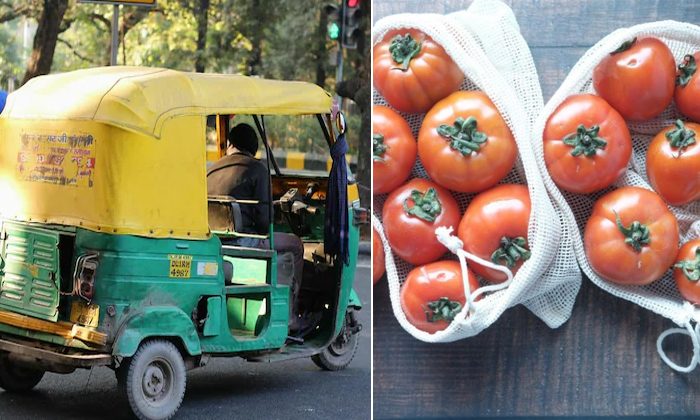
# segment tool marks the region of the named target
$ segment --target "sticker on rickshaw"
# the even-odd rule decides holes
[[[191,278],[191,273],[192,255],[169,254],[168,258],[170,261],[170,278]]]
[[[22,133],[21,138],[21,148],[17,156],[17,179],[24,181],[41,182],[68,186],[83,187],[89,188],[93,186],[95,166],[95,139],[90,133],[72,134],[52,134]]]

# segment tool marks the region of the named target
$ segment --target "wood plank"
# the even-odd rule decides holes
[[[400,327],[392,312],[385,280],[373,289],[374,415],[377,419],[406,418],[454,418],[572,416],[587,418],[594,416],[658,417],[697,416],[700,412],[700,375],[696,372],[687,375],[675,373],[663,363],[656,352],[656,338],[663,331],[675,324],[630,302],[613,297],[584,279],[571,319],[559,329],[551,330],[522,306],[510,309],[493,325],[478,336],[452,343],[436,345],[418,342]],[[590,46],[615,29],[649,21],[668,19],[700,23],[700,2],[689,0],[649,1],[595,0],[508,0],[530,46],[539,75],[545,100],[549,99],[563,81],[571,68]],[[471,1],[447,0],[434,3],[415,0],[374,0],[374,21],[392,13],[411,12],[447,13],[467,8]],[[689,362],[690,350],[689,340],[671,336],[664,345],[672,358],[682,364]]]
[[[66,322],[52,322],[35,318],[11,312],[0,310],[0,322],[9,325],[21,328],[53,334],[66,339],[72,339],[76,338],[81,340],[100,345],[105,345],[107,340],[107,335],[86,327]]]

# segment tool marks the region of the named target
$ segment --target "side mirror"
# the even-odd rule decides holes
[[[346,130],[346,121],[343,113],[339,111],[336,115],[336,127],[338,132],[338,136],[345,134]]]

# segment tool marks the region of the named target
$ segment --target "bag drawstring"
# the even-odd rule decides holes
[[[700,362],[700,323],[696,322],[695,328],[692,327],[692,322],[695,317],[695,307],[688,302],[684,302],[685,318],[683,324],[685,328],[672,328],[662,332],[657,341],[657,350],[661,358],[668,366],[677,371],[683,373],[688,373],[694,370]],[[693,345],[693,356],[689,365],[685,367],[681,366],[670,360],[663,349],[662,344],[665,338],[673,334],[682,334],[690,337]]]
[[[474,312],[474,301],[478,296],[489,292],[493,292],[507,288],[511,284],[513,277],[511,270],[503,266],[492,263],[468,252],[463,249],[463,242],[456,236],[452,235],[453,228],[441,226],[435,229],[435,233],[439,241],[454,254],[458,256],[460,263],[466,299],[466,304],[458,317],[465,320],[470,310]],[[472,291],[470,289],[467,271],[467,259],[489,268],[502,272],[507,276],[507,280],[503,283],[484,286]]]

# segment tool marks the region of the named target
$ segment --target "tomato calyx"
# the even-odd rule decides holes
[[[610,55],[612,55],[626,51],[632,47],[636,42],[638,37],[634,37],[632,40],[623,42],[618,48],[610,53]]]
[[[670,141],[670,145],[673,147],[679,148],[678,156],[679,158],[683,149],[695,143],[696,141],[695,137],[696,135],[695,131],[685,128],[683,121],[679,119],[674,123],[676,127],[675,129],[669,131],[665,134],[666,138]]]
[[[481,146],[488,139],[487,134],[477,131],[477,119],[471,116],[466,119],[460,117],[455,120],[452,126],[444,124],[437,127],[436,131],[441,136],[447,139],[450,143],[450,147],[465,156],[478,152]]]
[[[642,245],[646,245],[650,243],[650,232],[649,228],[638,221],[633,221],[629,228],[627,228],[623,225],[618,214],[613,210],[616,217],[616,222],[618,229],[622,232],[625,237],[625,243],[631,246],[636,251],[641,251]]]
[[[388,150],[390,146],[384,145],[384,136],[381,134],[373,134],[373,161],[377,161],[385,163],[385,159],[382,157],[386,152],[387,148]]]
[[[687,85],[690,81],[695,73],[697,69],[696,61],[693,55],[686,55],[684,58],[684,62],[678,65],[678,67],[680,74],[676,78],[676,84],[683,87]]]
[[[604,139],[598,136],[599,126],[595,125],[588,129],[582,124],[578,126],[576,133],[569,134],[562,139],[564,143],[575,148],[571,152],[572,156],[577,156],[582,154],[588,157],[592,157],[596,155],[597,149],[602,149],[608,144]]]
[[[447,321],[448,323],[453,321],[455,317],[459,314],[462,309],[462,304],[456,301],[453,301],[446,297],[441,297],[439,300],[428,302],[425,309],[427,321],[431,323],[443,320]]]
[[[689,281],[694,282],[698,281],[700,278],[700,247],[697,247],[695,253],[695,259],[691,260],[680,261],[674,265],[674,268],[681,268],[684,274]]]
[[[501,260],[505,260],[506,267],[514,268],[518,260],[528,260],[531,256],[531,251],[527,249],[527,243],[525,238],[522,237],[510,238],[504,235],[501,239],[498,249],[491,255],[491,261],[495,264],[501,264]]]
[[[430,188],[424,193],[418,190],[412,190],[410,197],[405,200],[403,208],[406,213],[422,219],[432,223],[436,220],[437,215],[441,214],[442,206],[435,188]],[[408,209],[408,201],[410,200],[414,201],[414,206]]]
[[[396,69],[406,72],[411,60],[419,54],[421,50],[424,38],[417,42],[408,32],[403,36],[399,34],[392,39],[390,44],[389,51],[394,61],[402,67],[396,67],[391,69]]]

